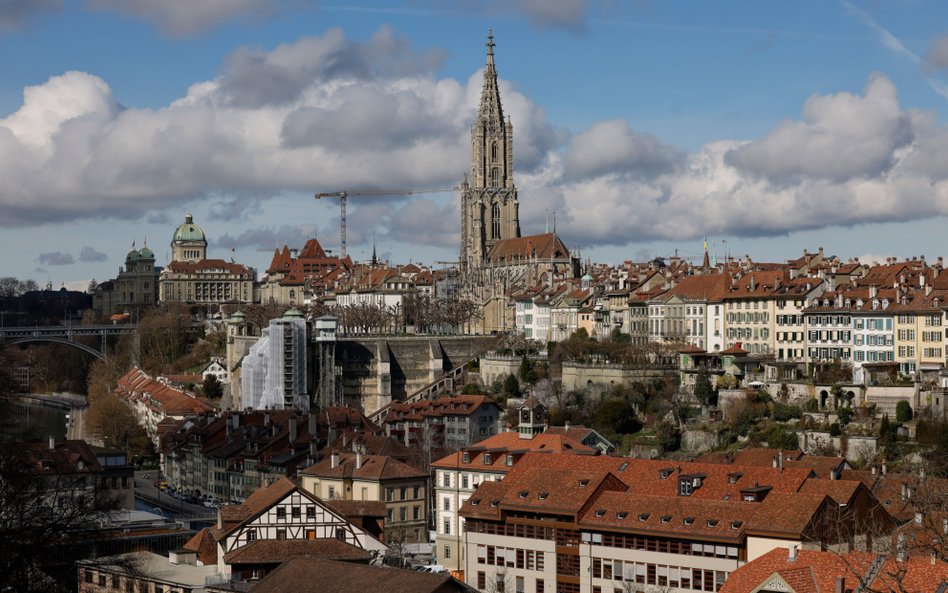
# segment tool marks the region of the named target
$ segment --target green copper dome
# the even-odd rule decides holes
[[[134,249],[133,249],[127,254],[126,259],[126,261],[137,261],[140,257],[140,252]]]
[[[149,247],[145,246],[139,251],[139,257],[142,259],[154,259],[155,257],[153,251]]]
[[[192,215],[188,213],[185,218],[184,224],[180,225],[175,232],[173,239],[173,241],[187,241],[206,242],[204,231],[200,226],[194,223]]]

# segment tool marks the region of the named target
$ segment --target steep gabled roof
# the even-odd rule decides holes
[[[489,261],[496,264],[535,259],[540,260],[561,260],[570,256],[570,252],[561,239],[554,233],[546,233],[544,234],[525,236],[497,241],[490,250],[488,257]]]

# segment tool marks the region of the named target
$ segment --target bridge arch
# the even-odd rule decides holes
[[[9,339],[4,343],[9,344],[20,344],[36,342],[50,342],[63,344],[77,348],[101,360],[106,360],[105,354],[96,349],[80,343],[64,338],[52,336],[28,336]]]

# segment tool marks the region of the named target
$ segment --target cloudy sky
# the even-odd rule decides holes
[[[314,201],[312,193],[335,190],[452,188],[470,167],[470,128],[480,91],[486,31],[493,27],[504,108],[512,118],[523,231],[542,232],[555,211],[557,231],[587,259],[610,262],[672,254],[699,257],[706,236],[712,251],[776,262],[820,246],[841,257],[948,255],[944,229],[948,219],[948,4],[940,0],[856,0],[779,3],[598,0],[5,0],[0,3],[0,274],[73,286],[114,277],[131,246],[149,245],[164,264],[174,228],[190,210],[208,234],[211,254],[265,269],[271,249],[317,236],[326,248],[338,249],[338,206],[334,200]],[[458,196],[452,192],[349,200],[349,247],[354,258],[368,258],[374,240],[380,254],[401,262],[449,260],[457,258]]]

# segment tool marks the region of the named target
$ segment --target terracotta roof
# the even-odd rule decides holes
[[[195,415],[205,412],[209,412],[214,409],[202,399],[196,398],[194,394],[176,389],[153,378],[136,366],[117,381],[116,391],[119,395],[130,401],[136,402],[169,415]]]
[[[253,587],[254,593],[317,593],[349,593],[356,591],[363,593],[425,593],[474,592],[475,590],[457,581],[447,574],[435,574],[385,567],[377,567],[313,558],[294,558],[282,564]]]
[[[184,544],[184,549],[196,552],[198,560],[207,565],[216,564],[218,560],[218,550],[217,543],[209,528],[203,528]]]
[[[541,433],[530,439],[520,438],[519,433],[510,431],[497,434],[478,442],[475,446],[466,448],[468,455],[469,463],[463,463],[463,450],[449,455],[432,463],[432,467],[454,468],[460,466],[467,466],[476,467],[479,472],[487,468],[506,473],[510,468],[506,466],[505,457],[507,452],[525,452],[530,451],[537,452],[568,453],[572,452],[593,453],[597,450],[583,444],[567,435],[555,434],[548,432]],[[484,452],[491,452],[490,463],[484,463]]]
[[[324,503],[340,514],[347,518],[358,517],[386,517],[386,503],[383,501],[367,501],[353,500],[329,499],[324,501]]]
[[[737,569],[726,580],[719,593],[750,593],[777,576],[790,586],[792,593],[833,593],[837,576],[846,577],[847,584],[846,591],[853,590],[869,565],[869,557],[864,555],[849,555],[843,557],[835,553],[805,550],[798,550],[796,559],[791,562],[787,548],[779,547]]]
[[[311,557],[332,560],[367,560],[371,557],[370,553],[345,542],[334,539],[287,539],[283,540],[259,540],[225,554],[224,561],[228,564],[272,564],[281,563],[289,558],[302,557]]]
[[[836,504],[827,496],[798,493],[811,472],[803,468],[779,470],[769,467],[733,466],[598,456],[568,455],[545,455],[527,452],[501,482],[483,482],[460,510],[463,516],[499,519],[501,510],[526,510],[575,516],[582,513],[582,520],[619,529],[637,529],[617,515],[621,511],[636,514],[658,512],[662,506],[657,500],[664,499],[669,508],[678,509],[673,515],[683,522],[686,515],[705,520],[705,529],[726,538],[743,529],[783,537],[799,536],[811,523],[825,504]],[[672,530],[676,527],[667,522],[653,524],[643,521],[639,528],[653,530]],[[763,490],[762,502],[743,501],[743,492]],[[679,496],[680,480],[686,480],[692,484],[690,496]],[[606,510],[601,516],[595,516],[595,510]],[[741,521],[740,525],[732,528],[733,521]],[[707,523],[708,519],[717,520],[712,526]]]
[[[221,270],[231,274],[252,277],[252,271],[247,267],[243,265],[226,261],[222,259],[206,259],[196,262],[171,261],[165,269],[172,272],[195,274],[210,272]]]
[[[697,300],[709,302],[720,302],[727,292],[730,282],[730,277],[725,274],[708,274],[704,275],[686,276],[680,279],[677,284],[664,294],[669,297],[678,296],[686,300]]]
[[[497,241],[490,250],[488,258],[492,263],[497,263],[530,259],[544,260],[568,258],[570,254],[569,250],[558,236],[554,233],[546,233],[544,234],[525,236]]]
[[[389,457],[374,455],[362,455],[362,467],[356,468],[357,454],[351,453],[340,453],[338,465],[332,468],[332,456],[321,461],[303,470],[302,474],[323,477],[342,477],[377,481],[397,479],[420,478],[427,478],[427,473]]]

